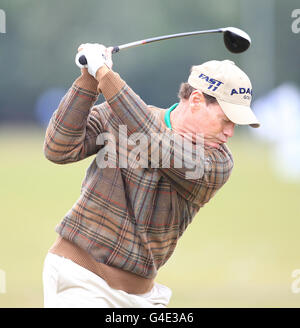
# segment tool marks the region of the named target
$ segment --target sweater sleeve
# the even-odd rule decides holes
[[[53,114],[47,127],[44,142],[44,153],[47,159],[55,163],[62,164],[78,161],[96,153],[100,148],[96,143],[96,138],[103,130],[103,123],[99,114],[101,106],[94,106],[99,94],[97,89],[98,83],[93,77],[85,71],[73,84],[61,101],[57,109]]]
[[[118,74],[105,67],[97,71],[98,87],[102,92],[112,110],[118,117],[122,124],[126,125],[128,136],[132,136],[136,133],[141,133],[149,138],[148,153],[148,161],[151,166],[159,169],[162,174],[169,180],[174,188],[186,199],[198,205],[202,204],[208,201],[227,180],[231,172],[233,163],[231,155],[223,147],[221,150],[204,148],[203,142],[197,143],[196,146],[189,147],[184,149],[184,165],[178,165],[182,152],[178,151],[183,148],[182,137],[166,127],[162,120],[157,117],[134,91],[122,80]],[[168,151],[162,151],[162,157],[152,155],[160,151],[162,146],[161,139],[169,146]]]

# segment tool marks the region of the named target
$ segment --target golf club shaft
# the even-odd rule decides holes
[[[150,38],[129,43],[114,47],[113,49],[113,53],[115,53],[121,50],[141,45],[143,45],[154,42],[159,41],[175,38],[203,34],[214,33],[218,33],[222,32],[222,29],[212,29],[214,30],[209,30],[197,31],[181,33],[161,36]]]
[[[215,29],[211,30],[206,30],[189,32],[167,35],[156,37],[146,39],[133,42],[116,46],[113,48],[112,53],[116,53],[120,51],[121,50],[129,48],[147,44],[150,43],[169,39],[182,37],[195,35],[204,34],[215,33],[219,33],[223,32],[223,29]],[[83,54],[79,59],[80,64],[84,65],[87,64],[86,58]]]

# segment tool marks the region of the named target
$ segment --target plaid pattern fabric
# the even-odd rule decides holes
[[[173,149],[168,159],[173,167],[165,168],[163,164],[167,155],[163,155],[156,168],[99,168],[96,157],[88,168],[82,184],[80,197],[56,227],[57,233],[87,251],[96,261],[126,270],[146,278],[154,278],[158,269],[167,261],[173,252],[178,240],[201,207],[208,202],[228,179],[233,166],[233,159],[227,146],[223,145],[218,149],[208,148],[204,150],[205,159],[199,163],[204,173],[198,179],[186,179],[187,168],[174,168],[175,155]],[[117,153],[126,156],[119,140],[119,125],[126,125],[128,137],[139,131],[147,136],[163,132],[166,139],[174,140],[174,132],[165,127],[161,119],[161,109],[152,108],[146,105],[116,73],[110,71],[99,79],[99,87],[106,99],[104,103],[94,106],[98,96],[96,90],[90,91],[84,88],[84,83],[74,83],[62,100],[58,108],[54,113],[47,128],[44,145],[45,156],[50,160],[59,164],[75,162],[96,154],[105,146],[98,143],[97,138],[102,132],[108,132],[114,136],[117,142]]]

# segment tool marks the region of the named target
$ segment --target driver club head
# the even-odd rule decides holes
[[[237,28],[233,27],[228,27],[222,29],[224,41],[226,47],[230,52],[235,53],[240,53],[246,51],[249,47],[251,43],[251,39],[247,33]]]

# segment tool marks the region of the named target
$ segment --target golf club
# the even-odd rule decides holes
[[[167,35],[137,41],[117,46],[114,47],[112,53],[116,53],[121,50],[150,43],[169,39],[182,37],[195,35],[215,33],[223,33],[223,37],[225,45],[228,50],[233,53],[240,53],[248,49],[251,43],[251,39],[247,33],[237,28],[233,27],[228,27],[222,28],[217,29],[189,32]],[[87,65],[87,60],[83,54],[79,59],[79,63],[82,65]]]

